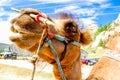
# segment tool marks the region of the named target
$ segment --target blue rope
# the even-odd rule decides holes
[[[70,39],[67,38],[59,35],[55,34],[55,39],[56,39],[63,42],[64,40],[67,44],[68,42]],[[76,41],[73,41],[70,43],[76,46],[80,47],[80,43]]]
[[[65,80],[66,80],[66,78],[64,74],[61,66],[60,61],[58,57],[57,53],[53,45],[52,44],[51,40],[48,38],[47,37],[45,41],[49,44],[49,45],[52,50],[52,51],[54,54],[58,67],[60,72],[62,76],[62,79]],[[60,41],[68,43],[70,39],[67,38],[59,35],[55,34],[54,38]],[[70,43],[76,46],[80,47],[80,43],[76,41],[73,41]]]
[[[52,51],[54,54],[58,67],[60,72],[62,76],[62,79],[65,80],[66,80],[66,77],[65,77],[61,66],[60,61],[58,57],[57,53],[53,45],[52,44],[51,40],[48,38],[47,37],[45,41],[49,44],[49,45],[52,50]]]

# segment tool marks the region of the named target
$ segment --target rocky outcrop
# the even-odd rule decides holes
[[[116,33],[120,33],[120,14],[119,14],[117,19],[112,23],[111,22],[110,28],[102,32],[97,36],[92,45],[92,47],[94,47],[99,46],[97,45],[101,42],[99,41],[107,42],[110,36],[114,35]]]
[[[93,39],[94,37],[94,33],[97,31],[98,27],[97,25],[93,24],[89,25],[86,29],[87,29],[87,32],[88,30],[91,35]]]
[[[112,23],[110,28],[106,31],[105,31],[103,35],[105,37],[102,37],[102,40],[108,40],[110,36],[114,35],[115,33],[119,33],[120,31],[120,14],[119,14],[117,19]]]

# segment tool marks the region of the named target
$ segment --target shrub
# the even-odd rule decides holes
[[[106,24],[108,25],[101,26],[99,27],[97,31],[96,31],[94,35],[94,39],[96,39],[97,36],[102,32],[107,30],[111,27],[111,23]]]

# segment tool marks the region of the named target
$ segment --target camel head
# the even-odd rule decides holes
[[[17,17],[11,20],[11,28],[10,28],[12,32],[17,33],[14,35],[10,36],[10,40],[14,43],[19,47],[24,49],[28,49],[28,50],[32,47],[36,45],[37,46],[33,48],[37,48],[39,41],[40,38],[43,30],[46,27],[48,27],[50,31],[51,32],[55,34],[58,34],[62,36],[66,37],[70,39],[75,40],[84,44],[89,44],[91,41],[90,34],[85,31],[81,32],[78,27],[77,23],[72,19],[71,15],[65,14],[67,13],[59,14],[61,15],[57,18],[52,18],[47,15],[45,15],[46,18],[54,23],[54,25],[50,26],[52,25],[47,24],[47,25],[41,22],[40,23],[36,22],[34,18],[30,16],[30,14],[34,14],[36,15],[40,13],[41,13],[41,12],[35,9],[29,8],[24,8],[26,9],[22,9],[18,12],[20,12],[20,15]],[[45,34],[44,36],[46,36]]]
[[[91,42],[91,38],[90,34],[86,31],[85,30],[83,31],[80,30],[77,23],[73,18],[71,14],[63,13],[58,16],[58,18],[52,18],[47,15],[43,16],[49,21],[53,23],[51,24],[46,22],[46,20],[43,22],[36,22],[36,19],[31,16],[31,14],[38,15],[36,14],[42,13],[37,10],[29,8],[27,8],[19,11],[20,13],[21,14],[17,17],[11,20],[11,31],[17,34],[10,36],[10,40],[14,43],[19,47],[27,50],[34,53],[38,48],[41,37],[44,30],[46,30],[46,31],[41,42],[42,44],[42,49],[39,51],[38,56],[54,66],[53,69],[54,74],[57,80],[62,80],[59,72],[58,67],[56,64],[56,61],[53,53],[52,52],[49,44],[45,43],[45,41],[49,36],[60,60],[61,65],[63,69],[65,76],[67,79],[68,80],[74,79],[75,80],[80,80],[80,78],[81,74],[79,70],[80,68],[80,45],[79,47],[75,45],[72,44],[72,41],[77,42],[82,44],[86,45],[90,43]],[[50,36],[55,34],[61,36],[70,40],[68,43],[58,40],[53,37],[51,38]],[[73,74],[77,72],[75,71],[78,71],[79,72],[75,75]]]

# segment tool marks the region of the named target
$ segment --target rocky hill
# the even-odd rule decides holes
[[[9,45],[4,43],[0,43],[0,51],[5,49],[6,48],[10,47],[9,46]]]
[[[98,26],[94,24],[89,25],[86,29],[89,31],[90,35],[91,33],[92,38],[94,38],[94,33],[98,30]]]
[[[105,43],[104,44],[108,41],[109,37],[115,34],[116,33],[120,33],[120,14],[119,14],[117,19],[111,23],[109,28],[101,32],[95,39],[92,45],[92,47],[96,47],[97,46],[101,43]]]
[[[15,44],[10,44],[0,43],[0,53],[4,52],[9,50],[17,53],[18,56],[31,56],[33,55],[29,52],[23,49],[21,49],[14,45]]]

